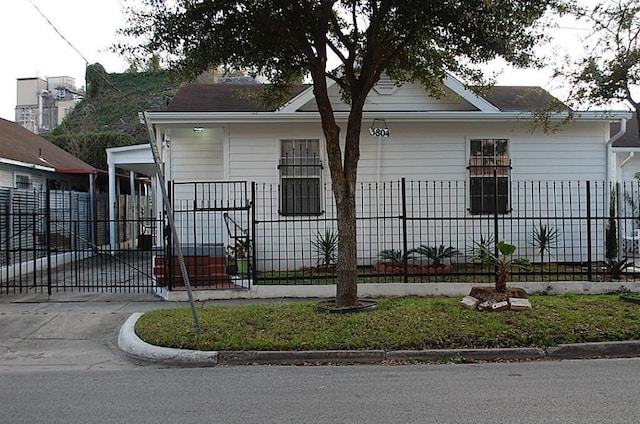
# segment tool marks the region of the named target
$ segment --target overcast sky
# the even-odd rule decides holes
[[[14,120],[16,101],[16,79],[31,77],[69,76],[74,77],[78,88],[84,86],[85,57],[89,64],[100,62],[108,72],[124,72],[128,66],[125,60],[107,50],[116,39],[115,31],[126,23],[122,8],[129,0],[4,0],[1,7],[3,23],[0,27],[0,52],[3,59],[0,69],[0,118]],[[551,70],[505,70],[497,80],[500,85],[539,85],[560,97],[564,96],[561,84],[550,80]],[[556,41],[544,49],[549,52],[556,48],[565,48],[574,52],[579,48],[578,37],[587,33],[577,29],[581,26],[569,23],[552,32]],[[68,43],[54,30],[44,17],[49,20],[66,39]]]

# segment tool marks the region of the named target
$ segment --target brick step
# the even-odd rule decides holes
[[[189,274],[189,281],[191,285],[205,285],[228,284],[231,282],[230,276],[226,274],[204,275],[193,275]],[[169,277],[164,275],[160,276],[157,276],[156,279],[157,284],[161,286],[166,286],[169,282]],[[178,285],[183,285],[184,281],[181,275],[176,275],[173,279],[173,284]]]
[[[203,265],[189,265],[185,264],[187,269],[187,274],[198,274],[209,275],[226,274],[226,268],[225,264]],[[168,266],[154,266],[153,271],[154,276],[162,276],[169,273],[170,271]],[[179,264],[175,264],[173,271],[173,275],[181,275],[182,273]]]
[[[212,265],[225,264],[225,257],[199,256],[185,256],[184,261],[185,265]],[[160,267],[170,263],[172,261],[164,256],[155,256],[155,266]],[[179,267],[179,258],[174,256],[172,259],[175,266]]]

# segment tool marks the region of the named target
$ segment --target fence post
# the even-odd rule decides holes
[[[495,165],[493,170],[494,188],[494,232],[495,236],[494,251],[495,257],[499,257],[498,252],[497,244],[500,240],[499,235],[499,225],[498,208],[499,204],[498,195],[498,187],[497,170]],[[496,287],[498,283],[499,273],[497,264],[494,269],[494,275],[495,281]]]
[[[166,264],[168,264],[168,277],[169,275],[167,286],[168,290],[173,290],[175,281],[174,280],[174,275],[175,267],[174,262],[173,239],[172,233],[168,223],[164,225],[164,233],[166,245]],[[173,181],[167,181],[167,196],[171,205],[173,205]],[[166,217],[166,223],[171,218]],[[170,213],[173,213],[173,207],[172,207]]]
[[[251,181],[251,198],[249,206],[250,207],[251,225],[251,230],[249,235],[250,245],[252,250],[251,254],[250,265],[251,272],[252,284],[257,284],[257,278],[258,274],[257,272],[256,261],[257,257],[256,255],[257,251],[256,234],[256,221],[255,192],[256,188],[255,185],[255,181]]]
[[[46,241],[47,263],[47,288],[48,296],[52,296],[52,274],[51,270],[52,266],[51,259],[51,202],[50,192],[51,188],[51,180],[47,180],[45,185],[46,189],[45,203],[46,223]]]
[[[591,216],[591,199],[590,180],[586,180],[586,192],[587,214],[587,254],[588,276],[588,281],[593,281],[592,262],[592,245]]]
[[[402,213],[401,217],[402,223],[402,228],[403,256],[403,282],[408,284],[408,258],[407,251],[408,253],[407,230],[407,219],[406,196],[406,179],[403,177],[401,180],[401,187],[402,209]]]

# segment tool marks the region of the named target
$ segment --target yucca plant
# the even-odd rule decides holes
[[[557,242],[559,238],[559,234],[556,228],[551,226],[549,227],[543,224],[541,224],[533,228],[533,244],[540,257],[540,263],[543,265],[545,253],[550,254],[551,250],[557,246]]]
[[[410,251],[412,253],[416,253],[423,256],[427,257],[431,261],[429,266],[436,267],[440,267],[444,266],[444,260],[452,257],[461,253],[458,250],[451,246],[446,246],[442,244],[438,246],[430,246],[422,245]]]
[[[469,250],[473,262],[482,263],[483,258],[486,256],[486,252],[492,250],[495,244],[495,240],[494,235],[490,234],[486,236],[480,235],[480,241],[473,241],[473,246]]]
[[[317,265],[326,268],[335,265],[338,246],[338,235],[331,230],[326,230],[324,234],[317,232],[314,238],[311,242],[318,256]]]

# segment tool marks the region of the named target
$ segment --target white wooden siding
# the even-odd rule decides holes
[[[177,182],[190,181],[207,181],[222,180],[224,176],[223,137],[223,130],[219,128],[207,128],[202,132],[194,132],[191,128],[175,130],[172,132],[170,152],[170,178]]]
[[[13,173],[9,170],[4,169],[0,169],[0,187],[4,187],[11,188],[14,186],[13,175]]]
[[[373,90],[369,93],[364,109],[366,111],[471,111],[477,109],[456,95],[448,90],[442,98],[437,98],[430,96],[423,88],[415,84],[407,83],[400,87],[391,95],[380,94]],[[342,102],[338,87],[335,85],[329,89],[329,95],[334,111],[349,111],[349,106]],[[318,111],[315,99],[301,108],[302,111]]]

